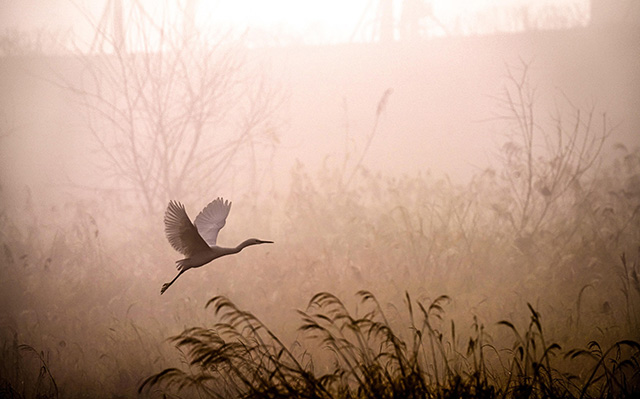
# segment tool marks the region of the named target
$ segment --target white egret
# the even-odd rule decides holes
[[[177,267],[179,272],[171,282],[163,284],[160,294],[163,294],[186,270],[203,266],[216,259],[223,256],[237,253],[248,246],[274,242],[251,238],[244,241],[234,248],[221,247],[216,245],[218,233],[224,226],[232,203],[219,197],[207,205],[198,215],[195,220],[195,226],[188,217],[184,205],[176,201],[170,201],[164,216],[165,230],[168,241],[174,249],[183,254],[186,258],[176,261]]]

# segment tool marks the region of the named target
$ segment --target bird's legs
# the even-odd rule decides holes
[[[176,261],[176,267],[179,272],[176,276],[171,282],[163,284],[162,288],[161,289],[161,295],[176,281],[178,277],[186,271],[192,267],[185,264],[189,259],[190,258],[186,258]]]
[[[190,258],[187,258],[183,259],[176,261],[176,267],[178,271],[183,272],[187,270],[193,266],[187,266],[186,262],[190,260]]]
[[[182,274],[186,271],[186,269],[182,269],[174,278],[172,281],[163,284],[160,292],[161,294],[162,295],[178,278]]]

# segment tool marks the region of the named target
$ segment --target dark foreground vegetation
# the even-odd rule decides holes
[[[476,321],[473,325],[473,336],[461,341],[456,336],[455,322],[448,325],[442,323],[443,306],[450,298],[441,296],[428,303],[413,300],[406,294],[406,315],[409,325],[394,329],[372,292],[361,291],[357,294],[363,307],[361,316],[353,315],[338,298],[327,292],[315,294],[306,312],[300,312],[306,342],[316,342],[321,349],[330,352],[330,367],[319,367],[313,350],[304,344],[288,349],[271,330],[250,313],[239,309],[225,297],[215,297],[206,304],[214,308],[221,321],[210,328],[189,328],[171,339],[185,355],[187,370],[169,368],[145,380],[138,391],[159,397],[168,391],[192,397],[293,398],[589,398],[636,397],[640,392],[640,342],[623,340],[606,349],[593,340],[584,349],[563,350],[559,344],[545,340],[540,314],[529,304],[530,322],[520,328],[505,320],[498,323],[514,334],[511,347],[500,348],[486,336],[484,326]]]
[[[146,397],[281,398],[636,398],[640,393],[640,343],[633,340],[621,340],[606,348],[593,340],[583,348],[563,349],[559,344],[547,340],[543,331],[542,316],[528,303],[529,321],[525,326],[516,326],[508,320],[499,321],[498,325],[512,333],[511,346],[500,347],[486,332],[484,326],[474,317],[471,337],[458,338],[454,321],[445,322],[445,308],[451,299],[443,294],[428,303],[414,300],[406,293],[404,310],[393,309],[396,323],[392,322],[374,295],[367,291],[360,291],[358,315],[349,311],[339,298],[325,291],[314,295],[305,311],[300,311],[302,339],[288,348],[276,334],[251,313],[240,309],[225,297],[219,296],[207,301],[206,308],[212,307],[219,321],[208,327],[192,327],[171,338],[182,355],[181,368],[168,368],[145,379],[138,388],[138,393]],[[0,390],[2,397],[20,398],[25,397],[52,398],[61,396],[44,354],[27,345],[17,345],[14,339],[13,347],[4,345],[4,378]],[[21,357],[34,357],[40,369],[32,387],[25,387]],[[407,325],[397,325],[397,316],[402,316]]]

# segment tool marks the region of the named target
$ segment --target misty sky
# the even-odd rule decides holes
[[[364,53],[358,55],[347,49],[338,50],[336,57],[317,48],[309,53],[302,47],[292,53],[273,52],[269,63],[276,80],[281,80],[290,97],[281,119],[288,125],[278,133],[282,144],[277,160],[285,172],[296,158],[320,162],[325,154],[334,154],[343,150],[345,129],[354,137],[364,137],[369,130],[378,99],[388,88],[394,91],[365,162],[370,168],[408,172],[424,167],[453,176],[464,176],[485,166],[499,140],[487,121],[495,112],[495,96],[499,94],[506,64],[517,64],[518,57],[536,61],[532,76],[542,91],[552,97],[556,87],[578,98],[598,98],[598,104],[609,112],[617,123],[630,123],[625,104],[633,104],[634,97],[627,88],[626,74],[609,74],[614,58],[598,57],[585,48],[581,64],[559,65],[563,53],[574,45],[562,41],[543,49],[528,39],[520,42],[518,50],[512,46],[508,35],[479,43],[451,41],[443,48],[435,41],[424,41],[434,46],[429,50],[396,54],[385,61]],[[262,33],[273,38],[261,42],[266,44],[333,43],[362,40],[364,33],[355,35],[360,18],[365,17],[362,26],[372,25],[380,2],[371,0],[349,1],[348,6],[337,0],[320,2],[283,0],[267,2],[199,0],[195,19],[199,29],[228,25],[238,28],[249,27],[254,38]],[[19,2],[3,2],[0,6],[0,32],[15,29],[28,33],[40,29],[70,33],[77,44],[89,47],[95,35],[94,29],[105,9],[106,1],[68,0],[37,1],[26,0]],[[456,17],[482,30],[492,23],[491,17],[503,16],[505,24],[517,30],[523,18],[518,12],[525,8],[532,13],[545,7],[561,7],[567,13],[560,15],[582,24],[578,17],[589,17],[589,0],[546,1],[540,0],[431,0],[433,16],[453,32],[449,37],[468,35],[475,28],[456,25]],[[51,108],[50,114],[65,124],[72,124],[54,106],[64,109],[58,97],[46,98],[47,89],[39,88],[38,99]],[[60,136],[74,145],[83,137],[81,127],[74,129],[60,128]],[[65,157],[54,157],[43,143],[42,150],[32,157],[43,163],[49,157],[60,163]],[[137,0],[152,13],[162,14],[160,7],[152,8],[151,4],[174,4],[170,1]],[[26,118],[31,123],[41,123],[48,130],[57,125],[47,120]],[[386,150],[390,144],[405,152],[403,157],[391,155]],[[612,83],[585,85],[585,80],[594,76]],[[364,79],[356,70],[369,68],[374,80]],[[394,0],[394,14],[397,21],[400,17],[402,1]],[[35,166],[16,155],[23,171]],[[431,23],[428,35],[438,36],[439,24]],[[406,57],[409,61],[400,68],[394,57]],[[16,89],[17,98],[26,97],[27,91]],[[593,57],[595,64],[588,66],[584,57]],[[131,7],[131,0],[123,0],[125,11]],[[496,40],[506,40],[499,48],[495,48]],[[34,153],[35,146],[31,143],[28,150]]]
[[[346,2],[339,0],[311,1],[280,0],[267,2],[251,0],[230,1],[201,0],[197,2],[196,23],[199,28],[222,28],[247,29],[270,35],[290,38],[307,43],[336,43],[363,39],[368,37],[364,32],[370,28],[378,12],[378,2],[373,0],[357,0]],[[26,0],[17,2],[3,2],[0,6],[0,31],[15,29],[28,32],[42,29],[49,31],[68,33],[84,42],[90,41],[93,34],[91,26],[87,23],[86,16],[98,21],[108,3],[104,0],[53,0],[47,1]],[[530,14],[542,8],[551,6],[571,10],[579,24],[585,24],[589,13],[588,0],[432,0],[424,3],[430,5],[433,16],[446,27],[458,23],[506,10],[515,10],[527,8]],[[403,1],[395,0],[393,5],[396,22],[400,17]],[[164,2],[140,1],[151,11],[161,12],[162,7],[150,7]],[[445,34],[435,22],[429,28],[429,34],[435,36]],[[497,29],[509,30],[518,28],[502,27]],[[127,9],[128,0],[124,0],[124,8]]]

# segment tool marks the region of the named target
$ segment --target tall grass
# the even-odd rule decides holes
[[[0,366],[0,397],[5,398],[59,398],[59,390],[48,364],[48,359],[50,354],[43,351],[38,351],[34,348],[28,345],[22,344],[18,344],[17,338],[17,334],[13,333],[13,339],[7,340],[3,336],[3,345],[0,349],[0,354],[4,360]]]
[[[545,337],[563,348],[579,347],[596,340],[604,352],[624,340],[638,342],[639,270],[637,252],[627,252],[640,242],[639,198],[635,193],[634,178],[640,174],[640,150],[620,149],[616,161],[590,184],[599,188],[577,206],[567,206],[561,215],[545,222],[544,230],[554,230],[557,224],[577,231],[561,253],[553,250],[553,238],[540,233],[525,248],[491,207],[501,187],[498,175],[485,172],[463,186],[425,174],[395,178],[378,176],[361,169],[345,193],[326,189],[334,169],[328,164],[314,176],[302,168],[296,169],[288,197],[250,209],[237,208],[224,233],[228,243],[259,226],[280,244],[268,253],[247,253],[193,274],[170,301],[159,302],[156,293],[175,256],[165,243],[160,223],[140,221],[135,230],[123,228],[123,220],[135,220],[133,215],[110,218],[101,202],[70,203],[59,209],[38,209],[38,204],[26,198],[22,209],[1,207],[0,251],[2,314],[2,329],[17,334],[2,334],[3,347],[26,344],[43,353],[61,396],[103,396],[135,394],[139,382],[155,371],[176,363],[181,357],[161,342],[170,332],[208,321],[201,302],[212,290],[232,298],[237,305],[259,315],[286,344],[298,336],[286,309],[298,307],[310,292],[327,291],[342,299],[359,287],[376,293],[377,302],[400,307],[406,291],[421,299],[425,292],[450,292],[456,300],[446,312],[457,323],[444,327],[434,315],[428,320],[434,330],[442,333],[448,357],[422,364],[428,382],[452,391],[469,388],[468,378],[485,378],[495,390],[506,385],[493,382],[509,374],[492,368],[498,349],[487,351],[487,336],[493,337],[492,345],[512,338],[508,329],[486,331],[480,324],[492,325],[506,318],[516,326],[527,323],[526,302],[545,315]],[[332,384],[345,388],[366,374],[342,364],[343,380]],[[305,373],[315,363],[313,378],[320,380],[327,372],[318,373],[323,354],[312,362],[296,356]],[[4,370],[9,370],[25,353],[9,350],[2,360]],[[440,342],[426,331],[419,342],[431,355]],[[479,331],[467,343],[463,332],[475,322]],[[16,388],[11,372],[3,371],[2,380]],[[38,375],[39,367],[19,368],[22,374]],[[412,324],[407,321],[404,327],[394,327],[396,336]],[[412,312],[421,317],[422,309],[413,302]],[[414,342],[412,337],[401,338],[407,346]],[[333,324],[336,329],[347,319],[337,319]],[[549,350],[558,358],[559,349]],[[459,375],[459,383],[449,381]],[[418,330],[422,321],[413,322]],[[575,361],[586,361],[582,354]]]
[[[212,328],[195,327],[187,329],[177,336],[171,338],[181,350],[185,350],[189,372],[174,368],[170,368],[145,380],[139,390],[159,385],[206,394],[211,397],[326,397],[327,393],[320,381],[315,378],[282,343],[274,333],[250,313],[239,309],[225,297],[215,297],[208,302],[206,306],[213,306],[221,321]]]
[[[485,336],[484,327],[475,322],[464,353],[455,346],[455,325],[452,321],[450,331],[442,331],[444,306],[450,299],[446,296],[439,296],[428,304],[405,297],[407,327],[390,321],[374,295],[367,291],[359,291],[361,316],[350,312],[338,297],[326,292],[314,294],[306,311],[300,311],[302,339],[292,346],[299,349],[296,354],[286,348],[278,337],[253,315],[240,309],[225,297],[215,297],[209,301],[220,321],[209,328],[189,328],[171,339],[185,356],[186,370],[169,368],[147,378],[139,387],[140,394],[184,395],[198,393],[207,397],[270,398],[591,398],[631,397],[640,393],[640,343],[632,340],[620,340],[604,352],[594,340],[585,349],[562,350],[559,344],[546,342],[540,315],[529,303],[530,322],[522,332],[510,320],[497,323],[512,331],[514,338],[512,347],[501,348]],[[563,370],[554,366],[558,357],[576,361],[578,366],[568,363]],[[584,357],[592,363],[584,367]]]

